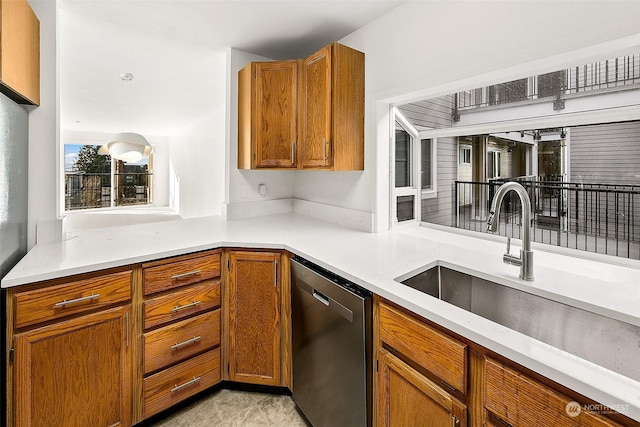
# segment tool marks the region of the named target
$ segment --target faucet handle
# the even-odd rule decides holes
[[[510,254],[511,238],[512,237],[507,237],[507,245],[506,254]]]

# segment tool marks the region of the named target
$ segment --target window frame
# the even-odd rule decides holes
[[[147,188],[148,194],[147,203],[143,204],[128,204],[116,206],[116,192],[118,189],[116,164],[117,160],[111,157],[110,162],[110,173],[109,171],[110,185],[109,206],[91,207],[75,209],[67,209],[66,198],[67,194],[66,192],[65,177],[67,173],[65,165],[65,145],[72,145],[81,146],[85,145],[94,146],[101,144],[89,139],[80,141],[70,138],[69,141],[61,143],[62,175],[60,189],[60,208],[61,214],[66,215],[84,212],[92,212],[119,209],[124,209],[154,206],[153,195],[154,180],[153,165],[153,152],[148,155],[147,162],[147,174],[149,177]],[[125,172],[119,173],[124,176],[131,175]],[[130,163],[134,165],[137,163]]]
[[[458,164],[461,165],[471,165],[472,163],[472,147],[470,146],[461,146],[459,143],[459,150],[458,157],[459,155]],[[463,161],[463,158],[467,157],[467,156],[461,155],[463,150],[468,153],[468,157],[468,161]]]
[[[420,131],[398,110],[391,105],[391,143],[390,158],[391,178],[390,187],[392,196],[390,200],[390,208],[392,227],[400,224],[421,222],[421,210],[422,200],[437,197],[437,138],[423,138]],[[404,129],[410,137],[409,148],[409,186],[395,187],[395,179],[396,165],[395,161],[396,135],[396,122]],[[422,140],[430,140],[430,177],[431,187],[422,189]],[[414,196],[414,218],[398,222],[397,213],[398,199],[404,196]]]

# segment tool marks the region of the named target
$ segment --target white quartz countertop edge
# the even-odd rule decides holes
[[[221,247],[285,249],[310,260],[483,346],[596,401],[612,407],[640,422],[640,383],[551,346],[402,285],[394,278],[438,264],[455,266],[458,270],[615,318],[636,325],[640,325],[640,262],[629,267],[614,265],[536,251],[536,281],[530,283],[517,279],[518,269],[501,263],[503,244],[422,227],[394,232],[366,233],[296,214],[277,215],[230,221],[217,217],[200,218],[96,230],[70,235],[63,241],[35,246],[1,281],[4,288]]]

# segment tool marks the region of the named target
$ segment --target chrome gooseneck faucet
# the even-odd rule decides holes
[[[529,281],[533,281],[533,253],[531,249],[531,202],[527,192],[523,186],[515,182],[507,182],[499,187],[492,201],[490,211],[490,215],[487,221],[487,231],[496,232],[499,227],[499,214],[501,205],[505,195],[511,190],[515,191],[521,200],[523,232],[522,245],[519,257],[510,254],[510,237],[507,237],[507,251],[503,256],[503,262],[512,265],[520,266],[520,278]]]

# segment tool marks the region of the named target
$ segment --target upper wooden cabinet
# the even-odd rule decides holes
[[[238,169],[274,168],[341,170],[364,170],[364,57],[363,53],[337,43],[333,43],[303,60],[264,62],[255,62],[248,65],[238,73]]]
[[[39,105],[40,101],[40,22],[26,0],[0,0],[0,91],[17,102],[35,105]]]
[[[298,61],[260,62],[251,63],[239,72],[238,149],[238,169],[266,168],[296,168],[296,147],[298,139],[298,128],[297,124],[298,108]]]
[[[303,113],[300,119],[302,128],[300,154],[301,167],[307,169],[364,170],[364,57],[363,53],[337,43],[333,43],[310,56],[303,61],[302,84]]]

